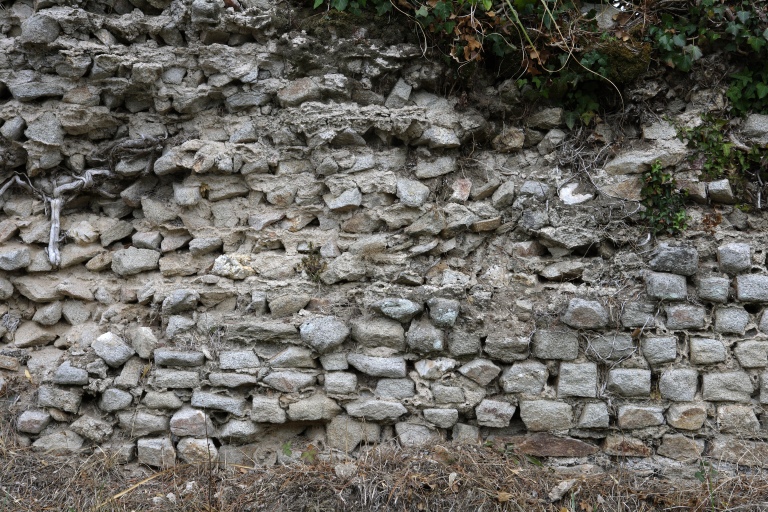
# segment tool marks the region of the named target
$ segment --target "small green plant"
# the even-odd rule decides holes
[[[712,467],[710,463],[706,461],[699,461],[699,470],[693,475],[704,485],[706,485],[706,490],[709,496],[710,506],[712,511],[716,510],[713,489],[713,479],[718,473],[716,469]]]
[[[648,226],[654,234],[665,233],[671,235],[678,233],[687,227],[687,216],[684,206],[685,193],[678,190],[675,179],[670,173],[664,172],[661,162],[657,161],[652,164],[650,169],[643,174],[643,186],[641,190],[641,204],[645,207],[645,211],[641,212],[640,217]]]
[[[281,446],[281,450],[283,454],[287,457],[291,457],[293,452],[292,451],[292,443],[289,441],[285,441]]]
[[[301,263],[296,267],[299,272],[305,272],[309,278],[311,280],[316,283],[321,283],[321,275],[325,270],[327,266],[325,261],[323,261],[318,248],[314,247],[313,243],[310,242],[307,256],[303,257]]]

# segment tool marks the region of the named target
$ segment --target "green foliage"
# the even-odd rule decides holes
[[[693,170],[701,171],[703,178],[707,180],[714,180],[728,178],[742,209],[750,209],[748,205],[755,202],[756,198],[750,193],[750,186],[755,183],[762,188],[762,184],[768,182],[768,149],[756,145],[746,146],[738,144],[731,138],[731,122],[727,119],[707,115],[700,126],[688,129],[679,129],[678,137],[687,141],[692,153],[689,159]]]
[[[665,173],[659,161],[652,163],[651,169],[643,173],[643,186],[641,190],[641,203],[646,209],[640,215],[641,219],[647,224],[654,234],[663,233],[673,235],[687,228],[687,217],[684,205],[685,194],[677,190],[676,181],[670,173]]]
[[[768,112],[768,62],[764,62],[758,67],[746,67],[742,70],[731,75],[731,84],[727,92],[733,112],[738,115],[744,115],[751,111]]]

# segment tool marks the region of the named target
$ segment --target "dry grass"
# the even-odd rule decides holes
[[[383,445],[370,448],[354,460],[321,455],[285,465],[262,468],[220,467],[213,465],[182,465],[161,472],[134,464],[122,465],[101,450],[88,455],[61,457],[35,452],[19,443],[11,425],[15,414],[7,397],[0,397],[0,512],[80,511],[186,511],[190,512],[305,511],[553,511],[557,512],[652,511],[768,511],[768,480],[761,471],[713,472],[709,481],[669,479],[658,473],[631,471],[628,461],[616,460],[613,469],[600,474],[569,476],[544,465],[538,460],[511,452],[503,441],[487,446],[439,444],[423,449]],[[553,503],[547,496],[559,483],[574,478],[573,486]],[[337,475],[340,463],[346,464],[349,475]]]

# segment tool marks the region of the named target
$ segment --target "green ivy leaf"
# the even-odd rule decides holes
[[[317,9],[318,7],[324,3],[324,0],[315,0],[313,8]]]
[[[768,96],[768,84],[758,82],[755,85],[756,90],[758,99],[762,99]]]
[[[414,13],[416,17],[423,17],[421,18],[427,17],[429,13],[425,5],[422,5],[419,9],[414,12],[416,13]]]

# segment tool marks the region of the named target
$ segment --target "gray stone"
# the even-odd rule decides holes
[[[195,238],[190,241],[188,246],[191,254],[195,256],[199,256],[211,253],[220,250],[223,244],[222,238],[217,237],[206,237],[202,238]]]
[[[360,318],[351,321],[351,331],[353,339],[358,342],[361,346],[374,348],[379,347],[386,347],[401,351],[405,349],[405,332],[400,322],[386,318]]]
[[[573,360],[578,357],[579,349],[579,344],[577,332],[569,330],[538,330],[534,333],[533,340],[533,347],[532,352],[535,357],[542,359]]]
[[[44,452],[47,454],[61,456],[76,453],[82,448],[84,442],[83,438],[74,432],[69,430],[65,430],[42,436],[32,444],[32,450]]]
[[[736,277],[735,287],[737,300],[744,302],[768,302],[768,275],[749,274],[747,275],[740,275]]]
[[[21,116],[17,116],[6,120],[0,129],[0,135],[4,136],[6,139],[15,141],[20,140],[24,133],[27,124]]]
[[[18,247],[14,248],[8,248],[0,251],[0,270],[13,271],[24,268],[30,265],[31,261],[31,254],[28,247]]]
[[[144,359],[150,359],[154,351],[158,344],[158,341],[150,327],[137,327],[128,335],[132,346],[138,355]]]
[[[345,404],[344,406],[349,416],[357,418],[362,418],[368,421],[394,421],[409,411],[399,402],[382,400],[376,399],[364,398]]]
[[[289,404],[287,414],[290,421],[329,421],[343,411],[333,399],[329,398],[322,393],[318,393],[308,398],[301,399],[296,402]]]
[[[562,316],[562,321],[571,327],[578,329],[600,329],[607,326],[609,319],[608,314],[603,305],[596,301],[591,301],[575,298],[570,300],[568,305]]]
[[[315,384],[316,379],[314,374],[305,373],[296,371],[275,371],[263,378],[263,383],[279,391],[290,393],[297,392]]]
[[[166,328],[165,335],[167,339],[175,340],[178,336],[195,328],[196,323],[193,319],[178,315],[174,315],[169,318]]]
[[[23,296],[34,302],[50,302],[62,299],[63,295],[58,286],[60,282],[59,280],[50,276],[32,276],[29,275],[13,279],[12,282],[18,292]]]
[[[489,399],[484,399],[475,409],[478,425],[499,428],[507,427],[517,407],[507,402]]]
[[[431,161],[429,160],[419,160],[416,165],[415,172],[416,177],[420,179],[426,179],[438,177],[452,172],[456,170],[456,159],[452,157],[439,157]]]
[[[564,121],[564,112],[563,108],[557,107],[552,107],[550,108],[545,108],[533,114],[526,119],[526,124],[533,128],[543,129],[548,130],[562,125]]]
[[[219,353],[219,368],[223,370],[238,370],[251,369],[260,367],[260,362],[258,356],[251,350],[236,350],[234,351],[223,351]]]
[[[47,345],[56,339],[57,335],[53,332],[40,327],[34,322],[23,322],[13,334],[14,345],[19,348],[27,348]]]
[[[397,182],[396,191],[397,196],[402,204],[409,207],[420,207],[425,203],[430,193],[430,189],[418,181],[402,178],[398,178]]]
[[[399,298],[386,298],[376,302],[371,305],[372,309],[388,317],[403,323],[406,323],[413,319],[415,316],[423,311],[423,306],[407,299]]]
[[[768,366],[768,341],[748,340],[738,342],[733,351],[740,365],[744,368],[762,368]]]
[[[38,434],[44,430],[51,420],[51,416],[48,412],[40,410],[27,410],[20,414],[16,421],[16,427],[17,431],[34,435]]]
[[[459,314],[460,310],[460,303],[456,300],[433,297],[427,301],[427,305],[429,308],[429,314],[432,321],[437,327],[450,327],[454,325]]]
[[[138,459],[139,463],[154,467],[163,468],[167,468],[175,466],[176,460],[176,452],[172,442],[168,436],[156,438],[147,438],[139,439],[137,443]]]
[[[177,350],[165,348],[159,348],[154,350],[154,360],[156,365],[163,366],[195,367],[203,365],[205,358],[203,352]]]
[[[99,408],[106,412],[112,412],[128,408],[133,404],[133,396],[126,391],[115,388],[107,388],[102,394],[99,400]]]
[[[200,296],[198,292],[190,289],[175,289],[162,301],[162,312],[165,314],[174,314],[194,310],[197,306]]]
[[[768,143],[768,116],[761,114],[749,114],[741,128],[741,133],[753,142],[760,144],[764,144]]]
[[[460,357],[458,356],[478,355],[481,349],[482,342],[478,333],[474,332],[469,332],[462,329],[452,329],[448,336],[448,351],[453,356]]]
[[[298,293],[292,293],[294,294],[289,294],[272,297],[269,297],[269,308],[271,313],[274,318],[287,317],[292,315],[300,311],[310,302],[311,298],[310,294]],[[334,317],[323,317],[330,319]]]
[[[707,410],[705,404],[690,404],[681,403],[677,404],[673,404],[668,408],[666,413],[667,423],[671,426],[677,429],[688,430],[697,430],[702,427],[707,417]]]
[[[491,197],[491,202],[494,208],[501,210],[510,206],[514,203],[515,195],[515,186],[514,182],[510,180],[503,183],[495,190]]]
[[[316,366],[314,353],[310,350],[304,347],[289,346],[289,347],[281,351],[273,357],[269,359],[269,365],[273,368],[315,368]]]
[[[651,337],[647,336],[642,338],[640,343],[643,355],[650,365],[656,365],[671,362],[675,360],[677,355],[677,338],[670,336]]]
[[[706,310],[702,307],[684,304],[670,305],[665,306],[665,311],[667,316],[666,327],[672,330],[697,329],[703,329],[706,322]]]
[[[395,424],[395,430],[398,440],[402,446],[421,446],[435,443],[440,440],[440,436],[431,428],[426,426],[404,422],[400,422]]]
[[[131,248],[119,250],[114,253],[112,257],[112,271],[121,276],[128,276],[137,274],[146,271],[157,269],[160,256],[160,252],[147,249],[137,249],[131,246]]]
[[[408,84],[401,78],[396,83],[390,92],[384,104],[386,108],[395,109],[403,108],[407,103],[412,91],[412,86]]]
[[[91,345],[97,355],[107,363],[110,367],[115,368],[123,364],[135,354],[135,351],[118,336],[109,332],[98,337]]]
[[[252,275],[256,272],[252,267],[248,265],[250,259],[248,255],[240,254],[232,254],[228,255],[224,254],[216,258],[214,265],[210,272],[215,275],[235,280],[241,280]]]
[[[423,412],[425,420],[439,428],[451,428],[458,420],[458,411],[455,409],[424,409]]]
[[[68,300],[70,301],[64,301],[62,305],[62,315],[65,321],[73,326],[77,326],[83,324],[89,320],[91,315],[91,307],[82,301]]]
[[[179,459],[190,464],[202,464],[215,462],[218,458],[218,450],[211,439],[206,439],[184,438],[177,443],[177,452]]]
[[[733,372],[715,373],[704,374],[703,378],[702,391],[703,399],[709,401],[720,401],[749,402],[751,395],[754,391],[752,382],[747,373],[738,371]]]
[[[421,353],[438,352],[443,350],[444,342],[444,332],[432,325],[427,318],[423,317],[418,321],[413,321],[406,335],[406,341],[409,348]]]
[[[662,243],[656,249],[649,263],[652,270],[659,272],[665,272],[687,276],[693,275],[697,272],[699,259],[698,252],[694,247],[686,246],[671,246],[666,243]]]
[[[557,387],[557,394],[558,398],[572,396],[593,398],[597,396],[597,365],[594,363],[571,363],[561,362]]]
[[[441,404],[457,404],[465,402],[465,396],[461,387],[452,386],[448,386],[436,383],[433,383],[432,388],[432,392],[436,403]]]
[[[120,375],[115,378],[114,383],[115,386],[123,389],[131,389],[137,387],[142,376],[149,368],[139,357],[132,357],[123,367],[120,373]]]
[[[578,428],[609,428],[610,418],[606,404],[602,402],[597,403],[589,403],[585,404],[578,422]]]
[[[25,20],[21,25],[21,34],[18,40],[23,43],[38,44],[44,44],[51,43],[57,39],[61,31],[61,27],[55,19],[43,13],[36,13]]]
[[[657,454],[665,457],[684,462],[692,462],[700,459],[704,449],[704,440],[692,439],[684,435],[680,434],[675,435],[671,434],[663,435],[662,442],[657,451]]]
[[[648,272],[646,276],[646,292],[649,297],[661,300],[684,300],[687,296],[687,291],[686,278],[681,275],[666,273]]]
[[[726,350],[724,344],[718,340],[707,338],[692,338],[690,341],[690,359],[693,364],[711,364],[725,361],[726,357]]]
[[[530,395],[537,395],[542,392],[546,383],[549,374],[546,366],[539,362],[530,360],[515,363],[503,371],[499,380],[502,387],[505,393],[518,393]]]
[[[663,407],[646,406],[624,405],[619,407],[618,416],[618,426],[622,429],[634,429],[660,425],[664,423]]]
[[[106,442],[111,436],[113,432],[113,428],[111,424],[103,420],[86,415],[79,418],[70,425],[71,430],[80,435],[98,444]]]
[[[240,420],[234,419],[227,422],[219,428],[216,434],[217,438],[225,440],[229,443],[246,443],[256,441],[264,434],[264,429],[262,425],[257,425],[253,422],[249,420]]]
[[[208,382],[211,386],[216,387],[236,388],[242,386],[252,386],[258,383],[258,379],[256,376],[252,375],[236,373],[229,373],[213,372],[208,375]]]
[[[528,357],[530,341],[529,337],[516,335],[508,332],[494,330],[488,334],[485,343],[484,350],[487,355],[494,359],[507,363],[520,360],[524,360]],[[449,350],[451,346],[451,338],[449,335]],[[476,353],[476,350],[469,353]]]
[[[214,393],[195,390],[190,401],[192,406],[207,409],[211,409],[224,411],[239,417],[242,417],[245,413],[246,399],[231,397]]]
[[[707,183],[707,187],[708,197],[712,202],[724,204],[734,204],[736,200],[728,179],[723,179]]]
[[[346,353],[339,352],[337,353],[325,354],[320,356],[320,361],[324,370],[329,371],[336,371],[347,370],[349,366]]]
[[[354,281],[362,279],[366,273],[366,268],[364,263],[361,258],[350,253],[344,253],[332,260],[328,265],[326,271],[321,274],[321,279],[323,283],[329,285],[341,282]]]
[[[617,361],[628,357],[635,353],[636,349],[633,338],[628,334],[618,333],[602,335],[590,340],[588,346],[588,352],[593,354],[602,361]]]
[[[534,401],[521,401],[519,406],[521,418],[526,427],[530,431],[546,431],[570,429],[573,425],[573,411],[571,406],[567,403],[547,400],[536,400]]]
[[[657,308],[656,304],[636,302],[628,302],[624,307],[621,316],[621,322],[624,327],[629,328],[643,327],[653,326]]]
[[[54,374],[53,379],[54,384],[80,386],[85,386],[89,384],[88,372],[85,370],[80,368],[72,367],[69,361],[65,361],[61,366],[59,366]]]
[[[715,311],[715,323],[714,328],[715,332],[727,334],[744,334],[750,319],[749,314],[742,308],[728,307],[730,308],[720,308]]]
[[[623,369],[613,369],[609,371],[607,386],[608,391],[621,396],[629,397],[650,396],[651,374],[650,370],[634,369]]]
[[[341,345],[346,340],[349,335],[349,329],[344,322],[337,318],[332,316],[324,316],[307,321],[302,324],[299,330],[302,341],[310,347],[320,353],[326,352]]]
[[[326,204],[331,211],[338,213],[343,213],[357,209],[362,203],[362,195],[359,189],[356,186],[355,188],[347,189],[339,195],[335,197],[329,194],[325,195],[324,198]]]
[[[694,399],[697,390],[698,374],[697,370],[686,368],[677,368],[667,370],[661,374],[659,381],[659,390],[662,398],[674,401],[690,401]]]
[[[133,233],[134,229],[132,224],[125,221],[117,221],[101,233],[100,238],[102,247],[107,247],[113,243],[128,237]]]
[[[150,232],[140,232],[134,233],[131,240],[134,246],[141,249],[147,249],[156,250],[160,249],[163,238],[161,234],[157,231]]]
[[[375,395],[380,397],[387,398],[401,399],[413,397],[415,394],[415,385],[413,381],[409,379],[382,379],[378,381],[375,390]]]
[[[486,386],[499,375],[501,369],[490,361],[485,359],[477,358],[465,364],[458,369],[460,373],[482,386]]]
[[[14,291],[13,284],[8,280],[0,277],[0,300],[6,300],[12,296]]]
[[[261,423],[269,423],[280,424],[286,422],[286,414],[280,405],[279,400],[277,396],[273,397],[257,395],[253,396],[251,411],[251,418],[254,422]]]
[[[357,421],[345,415],[338,415],[326,427],[327,440],[329,447],[348,453],[352,451],[362,442],[374,443],[379,441],[380,435],[380,425]]]
[[[46,407],[50,407],[67,412],[76,413],[79,409],[82,398],[82,391],[67,390],[46,385],[41,385],[38,389],[37,405],[42,408]]]
[[[751,249],[749,244],[745,243],[731,243],[718,247],[717,252],[717,257],[720,271],[732,275],[738,274],[742,272],[747,271],[751,268]]]
[[[175,410],[181,408],[183,404],[176,394],[172,392],[166,392],[148,391],[140,403],[150,409],[166,409]]]
[[[167,369],[159,369],[155,369],[153,384],[156,388],[163,389],[192,389],[196,388],[200,385],[199,374],[195,371],[187,371]]]
[[[697,288],[699,299],[706,301],[717,303],[726,303],[728,298],[730,282],[727,278],[717,277],[707,277],[699,279],[698,288]]]
[[[454,443],[467,444],[477,444],[480,440],[480,429],[476,426],[467,424],[457,423],[452,430],[452,439]]]
[[[324,388],[327,394],[336,394],[340,395],[355,394],[357,387],[357,377],[355,374],[346,372],[330,372],[325,374]]]
[[[753,435],[759,431],[761,426],[756,416],[752,406],[738,405],[719,405],[717,408],[717,422],[720,432],[725,433],[732,433],[746,435]]]
[[[403,357],[375,357],[354,353],[347,354],[347,360],[351,366],[363,373],[374,377],[403,378],[406,376],[406,363]]]
[[[413,365],[421,378],[429,380],[436,380],[440,379],[448,372],[454,369],[459,364],[456,360],[449,358],[437,358],[433,359],[423,359],[418,361]]]
[[[140,411],[127,411],[117,413],[117,419],[121,429],[131,437],[143,437],[151,434],[164,433],[168,432],[168,416],[160,416],[139,410]]]
[[[506,153],[517,151],[524,147],[525,139],[525,132],[523,129],[515,127],[509,127],[504,130],[492,140],[492,146],[497,152]]]

